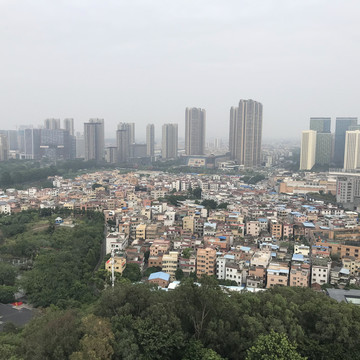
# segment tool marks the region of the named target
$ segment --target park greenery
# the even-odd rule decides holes
[[[357,335],[360,329],[360,308],[353,304],[338,303],[321,293],[301,288],[279,287],[256,293],[225,293],[212,278],[204,277],[199,280],[200,286],[187,277],[175,290],[166,292],[148,284],[132,283],[124,278],[117,281],[115,288],[108,288],[90,305],[82,308],[50,306],[22,329],[9,325],[0,335],[0,359],[114,359],[193,359],[245,359],[249,360],[260,359],[358,359],[360,351]]]
[[[72,215],[75,223],[74,227],[55,226],[55,217],[60,216],[68,216],[70,211],[62,208],[55,211],[48,209],[44,209],[37,211],[28,211],[8,216],[0,216],[0,252],[1,256],[0,269],[0,302],[9,302],[14,300],[14,294],[18,288],[24,289],[29,301],[35,306],[46,307],[52,305],[64,308],[92,302],[96,294],[97,286],[100,282],[93,273],[100,256],[100,245],[104,235],[103,230],[104,225],[103,214],[96,212],[86,212]],[[16,275],[20,272],[20,281],[16,281]],[[13,262],[21,266],[14,267]]]

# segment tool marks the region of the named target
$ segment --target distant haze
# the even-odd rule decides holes
[[[160,134],[162,123],[179,123],[179,136],[184,137],[185,107],[200,107],[206,109],[207,123],[207,137],[228,137],[229,111],[231,106],[237,106],[240,99],[255,99],[264,105],[263,138],[300,138],[301,130],[309,128],[309,116],[331,116],[334,120],[336,116],[360,116],[359,90],[360,66],[360,2],[356,0],[262,0],[222,0],[134,0],[130,1],[68,0],[57,1],[41,0],[2,0],[0,6],[1,77],[0,82],[0,129],[10,129],[23,124],[41,125],[47,117],[74,117],[76,130],[83,130],[83,123],[91,117],[105,118],[105,136],[115,137],[116,123],[121,122],[136,122],[136,139],[144,139],[146,123],[154,123],[157,139]]]

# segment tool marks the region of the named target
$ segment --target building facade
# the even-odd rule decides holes
[[[356,130],[354,131],[346,131],[345,143],[344,160],[344,170],[352,170],[359,169],[360,167],[360,130]]]
[[[230,110],[230,121],[229,144],[231,159],[236,161],[245,167],[252,167],[260,165],[261,159],[262,122],[263,116],[263,107],[261,103],[253,100],[240,100],[238,107],[232,107]]]
[[[127,162],[130,156],[130,152],[131,136],[132,136],[131,131],[131,124],[129,123],[119,123],[118,126],[116,134],[117,146],[117,161],[118,163],[122,163]]]
[[[4,161],[8,160],[9,156],[9,150],[8,139],[6,135],[2,134],[0,134],[0,161]]]
[[[196,267],[196,273],[198,277],[205,275],[211,276],[215,275],[216,265],[216,250],[208,247],[208,248],[203,249],[199,249],[197,250]]]
[[[73,136],[75,135],[74,130],[74,119],[72,118],[65,118],[63,122],[64,126],[63,125],[64,130],[68,131],[69,133],[69,135]]]
[[[90,119],[88,123],[84,123],[84,130],[85,152],[85,160],[91,160],[102,161],[104,158],[104,119]]]
[[[316,135],[317,135],[316,131],[311,130],[307,130],[302,132],[301,144],[300,163],[300,170],[311,170],[314,165],[315,165],[316,151]]]
[[[345,143],[346,131],[350,130],[350,128],[357,125],[357,118],[353,117],[345,118],[339,116],[336,120],[335,136],[334,153],[334,161],[337,167],[343,167],[344,163]]]
[[[186,108],[185,115],[185,151],[186,155],[205,155],[205,137],[206,115],[206,110],[199,108]]]
[[[315,163],[321,165],[326,165],[330,164],[332,156],[333,135],[330,133],[321,133],[317,132],[316,137],[316,150]]]
[[[176,124],[164,124],[162,127],[162,158],[165,159],[173,159],[177,158],[178,154],[178,125]]]
[[[146,140],[147,152],[147,156],[152,157],[154,156],[155,150],[155,129],[154,124],[148,124],[146,128]]]
[[[310,120],[310,130],[313,130],[317,132],[318,133],[331,133],[331,118],[329,117],[311,117]]]

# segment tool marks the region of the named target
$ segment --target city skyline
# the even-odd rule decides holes
[[[106,120],[105,134],[108,138],[119,121],[137,123],[138,136],[144,139],[147,122],[159,127],[164,123],[173,122],[179,124],[179,134],[184,134],[183,109],[191,103],[207,110],[208,137],[227,138],[227,130],[220,125],[228,121],[228,109],[241,98],[254,98],[266,105],[265,138],[289,138],[298,139],[310,116],[360,116],[360,108],[357,101],[359,69],[357,65],[360,53],[354,45],[359,28],[356,16],[360,9],[360,4],[354,1],[309,3],[297,0],[279,7],[275,1],[244,3],[230,0],[222,3],[199,1],[195,3],[190,1],[152,4],[137,0],[130,4],[74,2],[66,1],[59,3],[39,2],[23,4],[21,13],[16,3],[7,2],[1,6],[1,26],[0,41],[6,50],[1,60],[4,71],[0,88],[3,104],[0,113],[0,128],[7,129],[29,123],[38,123],[47,118],[75,118],[77,131],[90,117],[100,117]],[[338,44],[339,52],[352,56],[334,56],[333,43]],[[67,28],[52,26],[65,20]],[[94,56],[96,48],[102,49]]]

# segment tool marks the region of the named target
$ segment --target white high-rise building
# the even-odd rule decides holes
[[[316,153],[316,138],[317,132],[313,130],[307,130],[302,132],[301,144],[300,163],[300,170],[311,170],[314,165],[315,165]]]
[[[360,130],[356,130],[354,131],[346,131],[345,145],[344,160],[344,169],[347,170],[359,169],[360,167]]]

